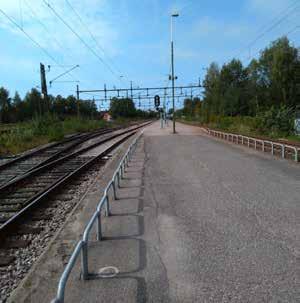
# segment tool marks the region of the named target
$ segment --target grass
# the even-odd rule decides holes
[[[67,135],[77,133],[92,131],[104,127],[112,127],[119,123],[108,123],[102,120],[79,119],[72,117],[66,119],[62,121],[57,118],[52,116],[48,116],[41,119],[34,119],[31,121],[24,123],[18,123],[11,127],[9,132],[0,133],[0,157],[18,154],[32,148],[48,143],[62,140]],[[7,125],[5,125],[5,129],[7,129]]]
[[[267,132],[261,132],[257,127],[257,122],[255,117],[224,117],[211,122],[207,124],[202,124],[200,121],[188,119],[181,119],[180,121],[187,124],[206,127],[222,131],[236,133],[247,136],[262,137],[269,139],[283,139],[288,140],[294,142],[300,142],[300,136],[294,135],[287,135],[283,133],[271,131]]]
[[[0,157],[15,155],[44,144],[52,142],[60,141],[67,135],[91,131],[101,128],[109,128],[117,126],[125,126],[132,122],[132,119],[117,119],[112,122],[106,122],[103,120],[79,119],[76,117],[69,117],[64,120],[63,121],[54,116],[49,115],[39,119],[34,119],[28,122],[17,123],[10,125],[0,125]],[[7,132],[1,133],[1,127],[5,129],[11,129]]]

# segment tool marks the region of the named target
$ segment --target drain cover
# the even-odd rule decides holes
[[[118,268],[117,268],[113,266],[102,267],[98,272],[98,275],[103,278],[111,278],[116,276],[119,272]]]

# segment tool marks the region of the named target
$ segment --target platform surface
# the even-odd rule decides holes
[[[161,130],[158,122],[147,128],[122,182],[122,188],[117,192],[120,199],[112,202],[112,216],[104,220],[104,240],[98,243],[93,235],[89,251],[90,270],[94,275],[90,281],[79,280],[80,270],[79,263],[74,269],[66,290],[66,302],[174,302],[178,303],[193,302],[300,302],[299,266],[300,250],[299,238],[300,232],[299,220],[300,166],[291,162],[284,161],[210,138],[203,133],[200,128],[177,124],[177,134],[173,135],[171,125]],[[54,295],[62,264],[62,257],[57,245],[43,263],[45,276],[40,282],[29,281],[30,295],[19,297],[21,302],[48,302]],[[119,272],[114,278],[104,278],[98,275],[101,269],[108,266],[115,266]]]

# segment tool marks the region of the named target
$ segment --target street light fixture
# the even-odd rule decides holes
[[[174,65],[174,52],[173,33],[173,18],[179,17],[179,14],[177,13],[172,13],[171,18],[171,61],[172,73],[171,77],[172,83],[172,96],[173,114],[173,131],[174,135],[176,133],[175,124],[175,88],[175,84]]]

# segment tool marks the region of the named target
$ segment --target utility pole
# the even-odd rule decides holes
[[[173,112],[173,134],[177,133],[176,132],[175,125],[175,84],[174,65],[174,51],[173,32],[173,18],[177,17],[180,15],[176,13],[173,13],[171,16],[171,65],[172,73],[171,77],[172,83],[172,94]]]
[[[42,98],[44,99],[46,106],[47,112],[49,109],[48,99],[47,86],[46,77],[45,68],[44,64],[40,63],[40,70],[41,84],[41,88]],[[42,114],[42,110],[41,105],[40,103],[39,106],[40,115]]]
[[[107,100],[107,90],[106,92],[107,88],[106,90],[106,84],[104,84],[104,91],[105,101],[106,104]]]
[[[132,101],[133,99],[133,92],[132,81],[130,81],[130,86],[131,96]]]
[[[79,85],[77,85],[76,89],[77,103],[77,114],[78,120],[80,118],[80,114],[79,101]]]

